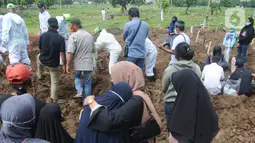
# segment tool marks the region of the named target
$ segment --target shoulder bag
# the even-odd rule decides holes
[[[140,19],[139,25],[134,36],[133,37],[130,43],[129,42],[129,46],[132,44],[135,38],[136,37],[141,25],[142,21]],[[128,45],[126,45],[124,51],[124,57],[127,57],[128,55]]]
[[[149,139],[154,139],[154,143],[155,141],[155,137],[159,135],[160,135],[161,131],[160,127],[154,118],[151,114],[150,110],[149,112],[151,116],[151,118],[144,123],[139,125],[135,127],[129,128],[130,140],[133,143],[140,143],[144,141],[151,140]],[[149,111],[149,109],[147,105],[145,102],[145,104]]]

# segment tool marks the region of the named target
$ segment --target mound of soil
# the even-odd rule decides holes
[[[251,143],[255,142],[255,97],[251,97],[241,96],[237,97],[225,96],[213,96],[211,99],[218,114],[219,118],[220,131],[212,143]],[[79,124],[79,115],[82,108],[80,100],[74,99],[72,98],[75,94],[73,74],[62,74],[60,80],[60,98],[65,100],[64,104],[60,104],[65,120],[63,125],[74,138]],[[162,82],[161,80],[163,71],[168,65],[170,56],[158,48],[158,54],[156,66],[157,70],[157,79],[155,83],[147,83],[144,90],[151,98],[158,113],[163,123],[165,124],[164,104],[162,90]],[[29,92],[38,98],[45,100],[50,96],[50,79],[49,74],[45,73],[45,78],[41,81],[37,79],[35,75],[36,69],[36,56],[38,53],[37,47],[35,46],[30,48],[29,55],[32,61],[32,76],[33,86]],[[108,91],[111,86],[110,79],[107,68],[108,68],[108,58],[106,53],[99,57],[103,59],[103,68],[98,71],[97,75],[93,76],[92,94],[96,95],[102,95]],[[192,41],[191,46],[195,53],[194,61],[195,61],[203,68],[207,50],[205,47],[200,44],[194,42],[195,38],[194,34],[191,39]],[[205,38],[212,41],[212,46],[216,45],[222,42],[225,33],[221,32],[215,33],[214,31],[206,30],[202,30],[200,38],[207,37]],[[167,39],[167,31],[160,29],[152,29],[149,34],[154,44],[161,43]],[[0,90],[4,93],[11,93],[8,82],[2,72],[0,72],[0,79],[1,83]],[[255,70],[253,57],[255,57],[254,50],[250,47],[249,52],[248,67]],[[162,129],[162,134],[157,138],[157,142],[162,143],[167,143],[167,134],[166,125]],[[121,40],[121,29],[108,29],[108,32],[112,32],[121,44],[123,46],[124,44]],[[233,50],[232,56],[236,54],[236,50]],[[38,39],[35,35],[33,39]],[[36,40],[32,42],[36,44]]]

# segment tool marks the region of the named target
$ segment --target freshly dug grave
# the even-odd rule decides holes
[[[219,117],[219,121],[220,131],[212,143],[255,143],[255,96],[250,97],[242,96],[237,97],[227,96],[215,96],[211,98]],[[76,94],[74,87],[74,83],[73,74],[61,74],[60,89],[60,98],[65,100],[66,103],[60,104],[65,120],[63,125],[74,138],[79,124],[78,118],[82,107],[79,100],[71,98]],[[164,105],[161,80],[163,71],[168,65],[170,56],[162,51],[158,49],[158,56],[156,65],[157,71],[157,79],[155,83],[146,83],[146,86],[144,90],[151,98],[157,111],[163,122],[165,125]],[[33,86],[30,90],[30,93],[39,98],[45,100],[50,96],[50,79],[48,74],[46,73],[47,76],[41,81],[38,80],[35,75],[36,69],[36,56],[38,53],[38,48],[35,46],[29,48],[29,55],[32,61],[32,74]],[[97,75],[94,77],[92,94],[97,95],[103,95],[111,86],[110,81],[110,77],[107,70],[108,66],[107,60],[103,60],[103,68],[99,70]],[[195,52],[195,56],[194,61],[198,63],[202,69],[205,60],[207,49],[202,46],[201,43],[195,43],[196,31],[190,40],[192,40],[191,45]],[[214,31],[206,30],[202,30],[200,40],[204,37],[212,41],[212,46],[219,44],[222,42],[224,36],[224,32],[215,33]],[[152,29],[150,32],[150,37],[155,44],[163,42],[167,39],[167,31],[163,29]],[[11,93],[9,85],[4,75],[0,73],[0,78],[1,84],[0,89],[1,93]],[[249,52],[248,67],[254,71],[255,69],[253,57],[255,57],[254,50],[250,47]],[[162,129],[162,134],[157,139],[157,143],[167,143],[167,134],[166,125]],[[120,43],[124,48],[124,44],[121,40],[121,30],[112,28],[107,31],[113,32]],[[104,59],[108,59],[105,54],[100,58]],[[35,38],[32,43],[37,43]],[[236,49],[231,54],[236,54]]]

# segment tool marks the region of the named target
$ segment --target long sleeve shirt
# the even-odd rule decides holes
[[[48,31],[48,19],[52,17],[51,16],[46,10],[41,13],[40,11],[39,16],[39,20],[40,26],[41,34]]]

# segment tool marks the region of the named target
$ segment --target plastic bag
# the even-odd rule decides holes
[[[241,79],[237,80],[233,80],[227,79],[229,80],[226,80],[223,91],[224,92],[224,96],[225,95],[237,96],[240,89],[240,87]]]

